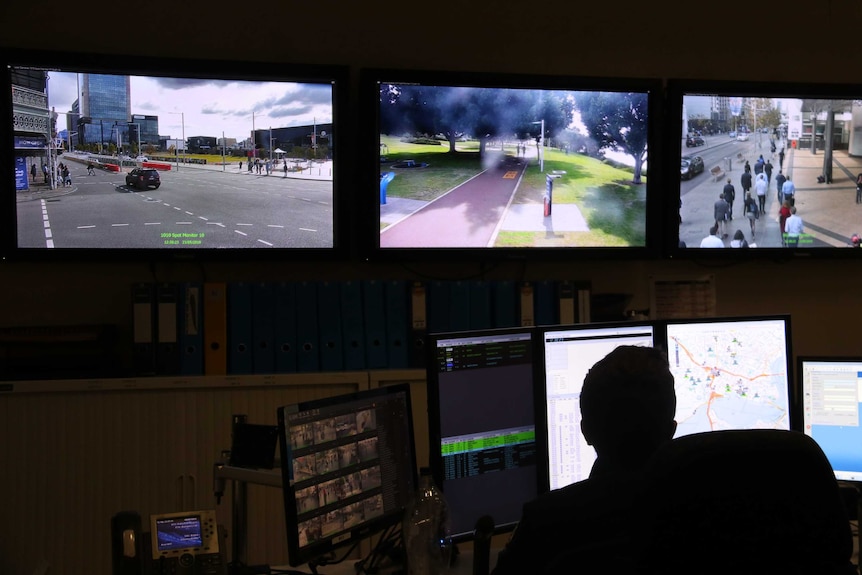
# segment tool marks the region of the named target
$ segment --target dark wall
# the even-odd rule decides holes
[[[0,45],[91,52],[350,65],[354,82],[361,67],[417,68],[555,74],[635,76],[669,78],[691,77],[814,82],[862,82],[859,71],[862,49],[854,23],[862,21],[862,5],[856,0],[829,0],[815,4],[799,0],[751,5],[688,3],[684,9],[673,3],[630,1],[584,3],[553,0],[542,2],[469,2],[450,0],[414,4],[328,0],[304,3],[290,1],[256,5],[215,3],[81,8],[72,3],[50,0],[38,3],[6,2],[0,10]],[[550,264],[535,263],[492,266],[485,277],[567,277],[592,280],[594,292],[633,292],[632,308],[648,308],[650,277],[715,275],[719,314],[792,313],[796,354],[862,354],[862,339],[854,335],[860,319],[860,263],[807,261],[784,263],[761,262],[738,265],[700,265],[696,262],[652,261],[605,262],[593,261]],[[280,264],[263,266],[251,263],[191,264],[0,264],[0,325],[36,325],[104,322],[120,324],[123,337],[129,337],[130,314],[129,285],[132,281],[202,279],[206,280],[399,277],[465,277],[480,273],[480,262],[455,265],[371,265],[354,261],[341,264]],[[146,34],[130,33],[127,23],[140,11],[150,16]]]

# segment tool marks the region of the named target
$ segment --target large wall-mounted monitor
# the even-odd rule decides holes
[[[668,118],[666,151],[668,184],[665,207],[667,253],[673,257],[729,259],[811,257],[862,257],[858,239],[862,232],[855,210],[862,209],[862,196],[856,185],[862,169],[858,160],[862,149],[862,85],[766,83],[722,81],[672,80],[667,83],[667,112]],[[704,242],[723,207],[715,208],[722,194],[733,196],[730,218],[721,224],[716,238]],[[737,250],[733,239],[740,232],[749,249]],[[746,194],[750,192],[756,211],[745,205]],[[790,180],[793,188],[780,182]]]
[[[764,316],[668,321],[666,325],[666,343],[670,370],[674,377],[677,400],[677,437],[693,433],[727,429],[791,429],[792,385],[791,371],[790,316]]]
[[[413,70],[362,70],[360,103],[366,121],[360,130],[362,188],[358,197],[362,229],[369,257],[385,259],[450,258],[492,259],[503,258],[637,257],[649,256],[658,248],[661,182],[658,163],[661,83],[653,80],[503,75]]]
[[[520,518],[523,504],[537,496],[536,435],[534,407],[534,345],[532,328],[478,331],[431,335],[429,345],[428,391],[430,463],[436,481],[443,491],[449,503],[453,540],[471,539],[480,517],[491,516],[497,532],[511,530]]]
[[[540,328],[542,350],[543,378],[537,387],[538,400],[543,406],[539,427],[543,431],[539,439],[539,453],[548,458],[540,464],[542,490],[557,489],[588,478],[596,456],[595,449],[586,442],[581,430],[580,394],[585,376],[592,366],[616,348],[625,345],[653,347],[655,327],[646,323],[625,324],[589,324]]]
[[[2,173],[6,193],[0,208],[3,255],[16,259],[92,259],[97,258],[169,260],[264,257],[285,259],[334,257],[346,248],[343,196],[345,161],[345,127],[346,67],[157,58],[21,51],[4,53],[2,80],[4,92],[0,114],[0,144],[4,153]]]
[[[832,466],[837,480],[862,482],[862,395],[862,357],[797,357],[798,386],[801,396],[803,432],[815,439]]]
[[[417,474],[409,384],[400,384],[281,407],[277,409],[289,562],[294,566],[309,562],[319,562],[337,548],[350,545],[401,522],[404,511],[417,486]]]

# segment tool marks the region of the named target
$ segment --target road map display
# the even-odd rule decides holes
[[[667,325],[668,360],[675,379],[677,402],[676,420],[678,424],[676,436],[713,430],[766,428],[773,429],[789,429],[788,354],[785,319],[758,319],[715,322],[673,323]]]

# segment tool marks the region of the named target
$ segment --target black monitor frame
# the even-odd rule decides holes
[[[326,198],[315,211],[315,221],[319,223],[319,238],[311,229],[304,235],[290,224],[279,227],[279,217],[270,217],[256,240],[254,233],[244,235],[242,212],[229,205],[213,211],[229,230],[236,222],[236,234],[224,234],[219,246],[207,247],[195,222],[207,216],[202,212],[189,217],[178,211],[191,225],[165,225],[159,230],[147,221],[146,232],[171,234],[170,243],[177,239],[180,245],[158,243],[163,236],[141,235],[142,240],[103,241],[97,245],[75,243],[72,247],[25,247],[19,242],[16,194],[9,192],[0,204],[0,257],[12,261],[236,261],[243,260],[311,261],[345,259],[351,252],[348,190],[351,130],[350,126],[348,72],[347,66],[171,58],[10,49],[3,52],[5,66],[86,73],[157,78],[178,84],[214,80],[261,82],[294,82],[333,86],[331,103],[333,131],[329,135],[333,160],[331,194],[322,186],[315,198]],[[12,166],[16,153],[11,122],[13,106],[9,73],[5,70],[0,80],[5,90],[0,106],[0,147],[8,161],[0,163],[0,179],[12,190],[16,189],[16,169]],[[57,130],[67,125],[65,114],[74,112],[58,109]],[[143,196],[145,192],[132,190],[117,178],[116,189]],[[247,157],[243,156],[231,159],[229,169],[236,171],[240,159],[245,170]],[[187,141],[199,135],[183,129],[183,134],[171,132],[171,138],[185,137]],[[151,189],[146,193],[158,200],[167,186],[163,184],[160,189]],[[231,114],[240,110],[216,110],[216,101],[206,112]],[[215,125],[204,136],[222,137],[222,131]],[[176,218],[168,210],[157,214],[169,223]],[[175,117],[186,126],[190,114]],[[283,177],[281,164],[271,177]],[[255,132],[277,127],[256,125]],[[98,214],[99,207],[95,202],[90,211]],[[183,232],[194,233],[199,237],[190,239]],[[99,220],[98,224],[106,230],[108,222]],[[132,114],[142,114],[144,109],[132,109]],[[129,124],[129,133],[134,135],[135,126]],[[316,145],[324,135],[317,133]],[[51,202],[61,202],[63,198],[53,198]],[[125,162],[124,167],[131,168],[133,163]],[[213,97],[218,98],[218,91],[214,88]],[[178,152],[175,159],[179,167],[180,160]],[[161,184],[168,176],[164,171]],[[242,109],[254,107],[253,102]]]
[[[360,150],[358,169],[360,188],[357,195],[357,231],[365,259],[384,261],[449,261],[453,260],[488,261],[566,260],[596,258],[652,258],[660,255],[662,187],[661,136],[663,94],[661,81],[656,79],[555,76],[428,70],[363,69],[360,73],[360,88],[359,105],[364,122],[358,127],[357,144]],[[384,84],[471,88],[498,88],[608,92],[635,92],[648,94],[648,155],[651,160],[643,212],[643,242],[636,245],[603,246],[598,244],[578,245],[576,240],[566,239],[564,244],[549,248],[549,242],[542,241],[528,247],[507,245],[492,247],[457,245],[452,247],[411,245],[399,247],[385,247],[381,245],[381,228],[383,224],[381,209],[381,168],[380,87]],[[536,192],[536,221],[543,222],[542,230],[557,242],[559,234],[548,227],[549,218],[543,215],[543,197]],[[552,174],[552,167],[545,167],[546,176],[554,181],[559,174]],[[502,163],[491,170],[501,170]],[[548,197],[546,180],[544,196]],[[443,228],[439,233],[445,235]]]
[[[407,505],[418,487],[418,482],[409,383],[391,385],[279,407],[277,412],[289,564],[295,566],[308,562],[323,564],[331,561],[325,558],[339,548],[350,546],[400,523]],[[341,497],[334,502],[319,491],[312,496],[311,508],[299,511],[299,491],[324,486],[330,481],[347,480],[339,462],[338,469],[321,473],[317,468],[307,477],[300,478],[294,475],[294,459],[288,419],[300,413],[310,423],[323,412],[332,414],[326,419],[334,420],[338,413],[354,414],[358,406],[374,407],[377,403],[397,402],[400,395],[404,411],[402,423],[404,429],[396,430],[388,446],[391,456],[397,458],[391,470],[396,476],[387,477],[378,460],[382,455],[378,450],[379,436],[370,431],[357,433],[369,436],[359,441],[369,441],[370,459],[364,461],[358,442],[356,447],[358,456],[357,472],[377,473],[380,484],[368,490],[360,484],[360,492]],[[382,509],[371,517],[322,536],[317,540],[303,545],[301,541],[301,516],[320,519],[330,513],[350,514],[352,505],[370,504],[372,498]],[[327,442],[336,449],[346,442],[348,435],[341,435],[333,429],[334,439],[327,437]],[[385,488],[382,484],[388,479],[394,482]],[[375,431],[379,420],[375,419]],[[317,456],[313,450],[309,454]]]

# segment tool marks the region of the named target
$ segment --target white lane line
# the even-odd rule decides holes
[[[94,225],[85,225],[81,226],[77,226],[77,229],[91,229],[97,227]]]
[[[225,225],[221,223],[217,222],[209,222],[208,220],[207,225],[215,225],[220,227],[225,228]]]
[[[206,218],[202,216],[198,216],[198,218],[204,221],[208,221],[208,218]]]
[[[47,213],[47,205],[46,200],[42,199],[40,201],[42,209],[43,214],[44,226],[44,230],[46,241],[46,248],[54,248],[54,243],[52,237],[52,232],[48,218]]]
[[[127,223],[114,223],[116,224],[111,224],[111,227],[125,227],[131,225]]]
[[[184,212],[188,215],[195,215],[192,212],[186,211]]]
[[[301,228],[300,226],[299,230],[303,231],[316,232],[318,231],[315,229]]]
[[[190,225],[193,223],[190,221],[179,221],[181,222],[176,222],[176,225]]]
[[[238,230],[234,230],[234,232],[244,236],[245,236],[249,235],[243,232]]]
[[[175,210],[180,211],[181,211],[181,208],[179,207],[174,207]]]
[[[268,224],[266,227],[283,229],[285,227],[282,225]]]
[[[268,246],[273,246],[273,244],[269,242],[263,241],[265,240],[258,239],[257,241]]]
[[[241,226],[251,226],[254,224],[248,223],[238,223],[234,225]]]
[[[144,224],[145,226],[150,225],[161,225],[161,222],[145,222]]]

